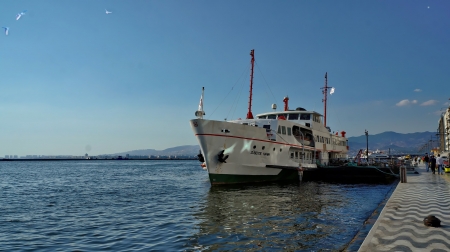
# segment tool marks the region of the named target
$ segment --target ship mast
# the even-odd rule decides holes
[[[330,88],[334,88],[332,87],[327,86],[327,71],[325,74],[325,86],[321,88],[324,95],[324,99],[321,101],[324,102],[324,126],[326,127],[327,106],[327,97],[328,89]]]
[[[249,104],[248,111],[246,119],[253,119],[253,115],[251,111],[252,103],[252,90],[253,82],[254,64],[254,60],[255,62],[254,55],[254,49],[252,49],[250,53],[251,57],[251,65],[250,82],[250,89],[249,100]]]

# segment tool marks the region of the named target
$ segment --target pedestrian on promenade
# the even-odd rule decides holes
[[[429,170],[429,160],[428,153],[425,153],[425,156],[423,160],[426,168],[427,173]]]
[[[435,174],[436,164],[436,160],[434,156],[432,154],[431,157],[429,159],[429,165],[431,169],[433,174]]]
[[[436,157],[436,162],[438,169],[438,174],[442,175],[444,174],[443,171],[443,167],[444,161],[442,157],[441,157],[439,153],[437,159]]]

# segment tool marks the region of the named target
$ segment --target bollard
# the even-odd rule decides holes
[[[301,167],[300,167],[298,168],[297,169],[299,178],[299,182],[302,182],[303,174],[303,170],[305,170]]]
[[[406,172],[406,168],[405,166],[401,166],[400,169],[400,177],[401,183],[407,183]]]

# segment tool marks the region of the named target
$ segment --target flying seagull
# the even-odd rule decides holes
[[[5,34],[8,35],[9,29],[9,27],[1,27],[5,30]]]
[[[110,14],[113,13],[109,11],[105,9],[106,14]]]
[[[18,20],[22,17],[21,16],[25,15],[25,12],[28,10],[25,10],[21,12],[16,15],[16,20]]]

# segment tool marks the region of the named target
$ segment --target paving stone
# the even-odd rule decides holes
[[[399,183],[386,204],[358,251],[446,251],[450,251],[450,174],[439,175],[426,172],[425,167],[422,165],[416,168],[419,174],[407,174],[407,183]],[[423,220],[429,215],[433,215],[441,220],[441,227],[431,227],[425,226]]]

